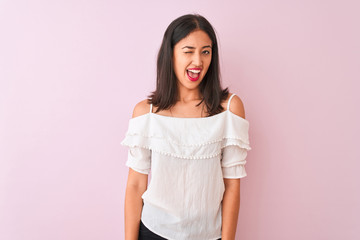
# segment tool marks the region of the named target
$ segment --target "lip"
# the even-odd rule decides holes
[[[186,70],[186,75],[187,75],[189,80],[193,82],[197,82],[195,81],[199,80],[201,71],[201,68],[190,68],[186,69],[187,71]],[[192,78],[189,74],[189,71],[187,70],[200,70],[200,71],[197,77],[196,78]]]
[[[188,68],[186,72],[187,76],[189,80],[194,82],[198,80],[200,77],[200,75],[202,68]],[[188,70],[200,70],[200,71],[197,78],[193,78],[189,75]]]

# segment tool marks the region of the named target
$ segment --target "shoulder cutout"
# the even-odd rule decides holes
[[[132,118],[134,118],[145,114],[150,112],[150,104],[148,104],[148,100],[146,99],[144,100],[143,100],[137,103],[134,108]]]
[[[236,94],[232,99],[230,103],[230,108],[229,110],[233,113],[245,119],[245,112],[243,103],[241,99]],[[231,93],[230,96],[232,95]]]

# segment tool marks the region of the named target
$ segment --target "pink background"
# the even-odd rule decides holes
[[[125,164],[128,150],[120,145],[126,131],[135,104],[146,97],[155,88],[155,60],[165,29],[172,20],[181,15],[195,12],[205,15],[217,31],[220,44],[223,84],[242,98],[250,125],[250,138],[252,149],[248,154],[247,170],[248,176],[241,180],[241,202],[237,238],[243,240],[295,240],[312,239],[317,240],[360,239],[360,184],[359,171],[360,167],[359,134],[360,44],[358,1],[307,0],[241,1],[125,1],[95,0],[89,1],[70,0],[64,1],[12,1],[2,0],[0,7],[0,240],[86,240],[123,239],[123,205],[127,171]]]

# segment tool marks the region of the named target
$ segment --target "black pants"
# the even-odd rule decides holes
[[[139,235],[138,240],[168,240],[156,234],[151,231],[140,221]],[[217,240],[221,240],[221,237],[220,239]]]

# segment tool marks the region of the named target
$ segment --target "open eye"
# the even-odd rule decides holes
[[[206,50],[202,52],[206,55],[210,54],[210,51]]]

